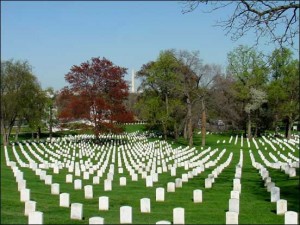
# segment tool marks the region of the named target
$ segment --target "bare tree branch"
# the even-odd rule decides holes
[[[197,1],[189,1],[185,2],[185,7],[183,8],[182,13],[190,13],[200,6],[203,12],[204,7],[210,9],[205,13],[211,13],[214,11],[233,5],[234,7],[232,14],[227,18],[217,21],[216,26],[222,26],[227,35],[231,35],[231,40],[236,41],[250,32],[253,31],[256,36],[256,46],[262,37],[267,37],[270,44],[272,42],[278,44],[281,48],[284,45],[288,45],[294,47],[294,39],[299,33],[299,10],[300,6],[299,1],[290,0],[278,1],[268,1],[260,0],[250,1],[242,0],[221,2],[223,1],[209,1],[199,0]],[[210,4],[210,7],[206,6]]]

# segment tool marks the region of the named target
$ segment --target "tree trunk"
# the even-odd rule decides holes
[[[278,114],[275,114],[273,123],[275,134],[276,137],[278,134],[277,124],[278,118]]]
[[[193,137],[192,120],[192,107],[191,103],[189,99],[187,99],[187,132],[188,130],[187,134],[188,134],[189,147],[192,147],[193,145]]]
[[[49,133],[50,143],[52,139],[52,106],[50,106],[50,112],[49,127]]]
[[[187,121],[186,119],[184,126],[184,139],[187,140]]]
[[[164,140],[167,140],[167,128],[166,124],[162,123],[164,136]]]
[[[250,113],[248,113],[248,117],[247,130],[248,139],[251,140],[252,139],[251,128],[251,118]]]
[[[178,141],[179,136],[178,132],[178,128],[176,123],[174,123],[174,137],[175,141]]]
[[[17,129],[16,132],[15,137],[15,141],[18,141],[18,136],[20,132],[22,121],[18,121]]]
[[[7,146],[8,142],[7,133],[7,131],[4,126],[4,122],[5,121],[1,120],[1,130],[3,145],[6,146]]]
[[[291,119],[289,118],[288,117],[286,124],[286,129],[285,136],[287,140],[288,138],[288,141],[291,137],[292,123]]]
[[[41,132],[41,128],[42,127],[38,126],[37,135],[37,141],[40,141]]]
[[[205,147],[203,146],[205,146],[206,136],[206,114],[204,101],[202,98],[202,108],[201,123],[201,127],[202,141],[201,146]]]

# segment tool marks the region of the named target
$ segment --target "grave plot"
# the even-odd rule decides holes
[[[237,194],[230,191],[239,191],[238,183],[241,185],[241,180],[235,183],[232,179],[244,179],[241,175],[241,154],[241,150],[224,149],[222,145],[229,144],[229,141],[220,141],[218,147],[204,149],[200,151],[195,148],[181,147],[174,148],[165,141],[156,141],[150,142],[141,135],[127,135],[108,135],[102,137],[102,145],[92,142],[93,137],[88,135],[62,138],[50,143],[29,143],[25,142],[15,146],[5,154],[10,166],[14,160],[18,168],[18,184],[20,191],[30,189],[29,200],[36,202],[35,211],[43,213],[43,223],[58,223],[54,219],[57,212],[64,218],[59,223],[79,223],[86,224],[89,220],[108,223],[155,223],[161,221],[180,221],[177,223],[200,223],[208,218],[215,216],[212,221],[216,223],[225,223],[225,211],[229,209],[229,199],[237,199]],[[248,215],[243,209],[242,202],[244,195],[240,195],[239,208],[239,221],[243,221],[243,214]],[[213,182],[212,188],[205,188],[205,181],[209,177]],[[181,218],[174,217],[173,212],[181,208]],[[247,193],[247,186],[243,185],[243,193],[245,188]],[[215,208],[208,212],[207,208]]]

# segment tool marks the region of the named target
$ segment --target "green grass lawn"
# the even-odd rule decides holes
[[[47,169],[47,174],[53,174],[52,183],[60,183],[60,193],[65,192],[70,193],[71,204],[77,202],[83,204],[84,219],[79,221],[70,219],[70,208],[59,207],[59,195],[51,195],[51,185],[45,185],[30,168],[20,168],[24,173],[24,178],[27,182],[26,187],[31,189],[31,199],[37,202],[36,210],[44,212],[44,224],[88,224],[89,217],[98,216],[104,217],[104,223],[113,224],[119,223],[120,206],[127,205],[133,207],[133,224],[154,224],[160,220],[172,221],[173,207],[185,207],[185,224],[225,224],[225,214],[228,209],[228,203],[233,184],[235,169],[240,157],[240,150],[243,149],[243,166],[242,170],[239,223],[244,224],[284,224],[284,216],[276,215],[276,203],[270,203],[270,194],[264,186],[258,170],[252,166],[246,140],[245,138],[243,148],[240,145],[240,135],[236,146],[234,145],[235,135],[230,145],[228,141],[231,136],[218,134],[208,134],[206,144],[212,149],[219,148],[218,152],[209,159],[215,160],[222,150],[226,148],[226,152],[220,159],[217,165],[206,169],[202,173],[183,184],[183,188],[177,188],[173,194],[166,191],[168,182],[173,182],[185,172],[184,167],[177,168],[177,177],[170,177],[170,171],[159,175],[159,181],[153,184],[153,187],[145,187],[145,181],[139,173],[139,181],[133,182],[128,172],[124,168],[124,174],[118,174],[117,157],[117,152],[115,153],[116,161],[114,179],[112,183],[112,191],[104,191],[104,180],[113,156],[110,155],[108,167],[100,181],[100,185],[93,185],[94,199],[84,199],[84,190],[74,190],[73,185],[65,183],[65,176],[69,173],[67,168],[62,169],[59,174],[54,174],[52,169]],[[24,203],[20,202],[20,196],[14,176],[10,167],[6,166],[3,147],[1,153],[1,224],[26,224],[28,219],[24,214]],[[288,200],[288,210],[299,212],[299,168],[296,177],[290,178],[283,171],[267,168],[272,179],[280,189],[281,199]],[[211,189],[204,189],[204,181],[216,166],[225,162],[232,151],[233,157],[229,166],[225,168],[215,181]],[[151,213],[140,213],[140,198],[151,198]],[[109,196],[109,211],[98,211],[98,200],[99,196]],[[165,202],[155,202],[155,191],[157,187],[165,187]],[[203,202],[195,204],[192,199],[194,189],[201,189],[203,193]],[[197,154],[203,151],[200,147],[201,135],[195,135],[195,143]],[[253,143],[250,145],[256,161],[264,165]],[[133,132],[143,129],[143,125],[126,126],[126,132]],[[127,177],[127,186],[119,186],[119,179],[122,175]],[[175,148],[186,143],[183,139],[178,142],[169,141]],[[26,163],[26,159],[17,146],[16,149],[21,159]],[[92,174],[89,180],[82,180],[82,186],[92,183]],[[15,161],[11,147],[9,147],[9,158]],[[267,151],[262,150],[266,158],[271,161]],[[299,150],[292,154],[299,158]],[[288,150],[281,152],[287,156]],[[264,147],[257,141],[260,148]],[[269,146],[268,150],[274,153]],[[29,156],[35,157],[28,152]],[[22,145],[26,149],[25,144]],[[201,157],[205,157],[208,153]]]

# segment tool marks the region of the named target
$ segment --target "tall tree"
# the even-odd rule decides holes
[[[8,140],[11,133],[12,129],[18,119],[18,128],[20,128],[24,120],[30,114],[30,121],[40,121],[40,117],[35,113],[41,109],[36,105],[42,103],[42,100],[38,97],[41,92],[41,88],[38,82],[36,77],[32,74],[32,70],[30,64],[26,61],[19,61],[9,60],[7,61],[1,61],[1,133],[3,136],[3,144],[6,145],[8,144]]]
[[[210,13],[216,10],[221,10],[225,8],[231,9],[232,11],[231,15],[227,18],[225,18],[217,22],[217,25],[223,27],[227,34],[231,34],[231,39],[234,41],[242,37],[249,32],[253,32],[256,36],[256,44],[263,37],[267,37],[270,42],[276,43],[280,46],[286,45],[293,46],[295,39],[299,34],[299,8],[300,6],[299,1],[292,0],[274,1],[262,1],[258,0],[250,1],[243,0],[233,1],[219,1],[198,0],[194,1],[186,1],[183,9],[183,13],[187,13],[193,11],[198,7],[205,10],[205,5],[212,5],[206,12]]]
[[[228,74],[234,77],[236,81],[235,84],[236,95],[237,93],[236,99],[242,103],[242,106],[245,113],[245,120],[247,120],[247,134],[248,138],[252,139],[252,131],[251,133],[252,121],[251,114],[261,106],[265,101],[264,95],[265,89],[265,85],[267,81],[268,69],[265,62],[262,57],[258,52],[253,49],[246,46],[239,46],[232,51],[228,55],[228,65],[227,70]],[[257,106],[259,101],[261,105]]]
[[[287,139],[291,138],[291,129],[293,124],[299,117],[299,60],[294,60],[292,57],[292,53],[288,48],[283,48],[274,50],[270,58],[271,75],[271,81],[268,88],[268,92],[269,102],[274,114],[274,127],[276,127],[276,123],[280,120],[284,120],[286,124],[286,130],[285,135]]]
[[[176,107],[179,102],[174,100],[181,97],[178,93],[179,87],[177,68],[178,70],[178,64],[176,60],[172,51],[168,50],[166,51],[162,51],[155,62],[150,62],[142,66],[141,70],[137,72],[137,76],[142,80],[140,88],[142,91],[141,97],[138,105],[147,120],[154,125],[158,122],[162,125],[164,137],[166,140],[167,136],[168,128],[171,124],[175,122],[174,117],[172,120],[172,116]],[[151,110],[155,104],[156,109],[155,111]],[[149,110],[149,112],[145,112],[145,110]]]
[[[60,113],[60,117],[66,119],[88,119],[94,126],[94,130],[96,134],[103,132],[117,132],[121,131],[121,127],[116,123],[121,122],[130,122],[133,118],[132,114],[126,110],[124,103],[128,95],[128,85],[124,79],[124,75],[126,74],[126,69],[115,65],[107,59],[98,57],[99,58],[93,58],[89,61],[83,63],[79,66],[76,65],[72,66],[69,73],[64,76],[69,85],[63,89],[60,97],[62,109]]]

